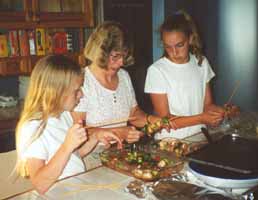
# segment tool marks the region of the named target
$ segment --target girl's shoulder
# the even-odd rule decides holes
[[[190,54],[190,59],[193,63],[194,61],[194,64],[198,65],[198,60],[196,56],[192,54]],[[202,58],[203,58],[201,66],[205,66],[209,65],[208,59],[203,55]]]
[[[29,132],[34,130],[38,128],[40,126],[41,120],[32,120],[25,122],[22,126],[22,130],[25,130]]]
[[[20,132],[19,130],[20,134],[20,137],[21,141],[29,141],[31,137],[32,139],[33,137],[36,133],[41,123],[41,121],[39,120],[31,120],[26,122],[21,126]]]
[[[166,57],[162,57],[156,61],[151,65],[150,64],[149,69],[156,69],[154,68],[158,69],[162,68],[167,65],[169,64],[169,62],[167,58]]]

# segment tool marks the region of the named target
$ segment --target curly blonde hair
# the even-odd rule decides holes
[[[189,47],[189,51],[197,57],[199,67],[201,65],[204,58],[203,55],[202,49],[202,45],[197,29],[196,25],[193,20],[191,16],[189,14],[182,10],[180,10],[172,15],[168,16],[163,23],[160,28],[160,32],[161,40],[164,32],[168,32],[177,31],[182,32],[188,37],[192,36],[192,40],[191,43]],[[164,52],[164,56],[167,56],[166,52]]]
[[[125,58],[124,59],[124,66],[126,66],[130,65],[134,63],[134,60],[132,55],[133,51],[133,48],[129,38],[128,33],[125,29],[120,23],[112,21],[107,21],[102,24],[98,26],[90,36],[85,46],[84,51],[84,55],[88,61],[93,62],[95,62],[99,67],[103,68],[107,68],[108,61],[111,51],[116,51],[127,52],[127,54]]]

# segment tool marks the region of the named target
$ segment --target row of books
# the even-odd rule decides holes
[[[80,51],[80,30],[75,28],[62,29],[62,30],[53,29],[35,28],[37,29],[19,30],[12,30],[4,31],[0,32],[0,57],[14,57],[19,56],[40,55],[44,55],[53,53],[56,54],[62,54],[72,52],[72,53]]]

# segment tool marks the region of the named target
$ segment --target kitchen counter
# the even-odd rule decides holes
[[[9,199],[19,200],[32,199],[38,199],[36,200],[45,199],[74,199],[78,200],[83,199],[89,199],[125,200],[135,200],[140,199],[135,196],[129,193],[124,191],[125,188],[134,178],[120,173],[106,167],[101,166],[101,167],[95,169],[57,182],[50,190],[45,196],[41,196],[35,191],[29,191]],[[222,129],[213,130],[214,132],[221,131],[226,133],[232,131],[237,133],[241,133],[246,136],[256,137],[257,133],[255,132],[257,121],[257,113],[242,113],[240,117],[228,122],[231,128],[223,127],[219,127]],[[242,194],[245,190],[240,190],[236,189],[235,191],[230,188],[225,189],[212,187],[208,185],[204,182],[190,174],[187,173],[186,180],[191,180],[190,184],[191,183],[208,188],[209,190],[214,191],[221,193],[225,193],[229,195],[233,192],[237,193],[237,195]],[[152,195],[150,197],[148,196],[144,199],[153,200],[157,199]]]
[[[100,199],[111,200],[158,200],[158,198],[153,195],[151,190],[146,189],[144,198],[139,198],[132,194],[126,191],[125,189],[131,181],[136,179],[103,166],[94,169],[59,181],[55,183],[45,195],[39,195],[35,190],[31,190],[8,198],[10,200],[25,200],[29,199],[46,200],[54,200],[58,199],[67,200],[73,199],[80,200],[85,200],[83,199],[92,200]],[[208,200],[223,199],[227,200],[238,199],[247,199],[247,196],[232,195],[231,191],[220,188],[215,188],[207,185],[194,177],[192,180],[191,175],[187,178],[191,178],[193,183],[201,187],[205,187],[202,191],[202,195],[206,194],[205,198],[200,198],[203,200]],[[223,197],[222,194],[228,194],[227,197]],[[210,196],[209,194],[214,194]],[[218,196],[213,196],[216,194]]]
[[[93,170],[62,180],[56,183],[45,195],[41,196],[35,191],[30,191],[20,195],[8,198],[14,200],[20,200],[31,199],[44,200],[46,199],[51,200],[57,199],[68,200],[72,199],[81,200],[85,199],[90,200],[102,199],[109,200],[137,200],[138,198],[132,194],[125,192],[124,189],[130,181],[134,180],[134,178],[120,173],[106,167],[102,166]],[[155,200],[154,196],[153,198],[149,198],[149,200]]]

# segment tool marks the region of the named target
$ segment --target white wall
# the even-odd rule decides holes
[[[257,109],[257,85],[258,81],[257,58],[257,9],[256,0],[220,0],[219,8],[218,47],[218,65],[216,85],[215,90],[217,102],[222,104],[226,102],[232,91],[237,81],[240,81],[240,86],[237,92],[233,98],[233,102],[245,110],[252,110]]]

